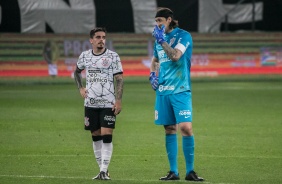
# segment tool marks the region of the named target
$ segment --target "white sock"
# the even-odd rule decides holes
[[[113,150],[113,144],[111,143],[102,143],[102,163],[100,168],[100,172],[101,171],[107,172],[108,168],[111,158]]]
[[[97,163],[99,166],[99,168],[101,168],[102,162],[102,156],[101,158],[102,152],[101,153],[102,145],[102,140],[98,140],[100,141],[93,141],[93,149],[94,153]]]

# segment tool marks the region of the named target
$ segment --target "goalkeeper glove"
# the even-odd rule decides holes
[[[164,25],[160,26],[162,27],[160,28],[156,25],[152,34],[156,39],[157,41],[157,43],[161,44],[166,41],[165,40],[164,36],[166,35],[164,35],[165,31],[165,27]]]
[[[150,75],[149,79],[153,90],[156,90],[158,87],[158,77],[157,77],[155,72],[151,72]]]

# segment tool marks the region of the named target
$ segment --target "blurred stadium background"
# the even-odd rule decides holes
[[[114,153],[110,168],[112,183],[129,184],[145,184],[160,183],[157,179],[166,172],[168,167],[164,147],[163,128],[154,125],[154,93],[148,81],[149,70],[148,66],[152,53],[153,40],[151,33],[155,23],[154,18],[157,7],[162,6],[171,8],[180,22],[180,27],[190,32],[194,40],[194,46],[192,62],[193,110],[193,129],[196,139],[195,170],[210,184],[239,184],[246,183],[267,184],[282,184],[281,174],[282,106],[282,0],[277,0],[0,0],[0,179],[0,184],[30,183],[61,184],[94,183],[91,179],[98,171],[91,147],[92,141],[88,132],[83,131],[83,101],[76,88],[72,75],[78,56],[82,51],[90,48],[89,39],[89,31],[95,27],[102,26],[108,29],[107,47],[116,51],[122,57],[125,79],[125,87],[123,99],[123,112],[118,116],[114,139]],[[179,150],[179,168],[182,178],[178,183],[187,183],[183,177],[185,172],[183,156]],[[50,60],[44,60],[43,51],[50,47]],[[50,77],[55,67],[57,77]]]
[[[154,24],[154,16],[157,7],[163,6],[171,8],[175,13],[175,18],[179,20],[180,27],[190,32],[194,40],[194,46],[192,62],[192,76],[207,76],[253,74],[259,75],[264,74],[282,74],[282,26],[281,22],[282,16],[282,2],[278,0],[269,1],[265,0],[177,0],[173,1],[167,0],[117,0],[113,1],[107,0],[50,0],[46,1],[36,0],[0,0],[0,77],[48,76],[48,66],[42,54],[44,45],[47,41],[52,41],[58,46],[58,50],[53,52],[58,56],[50,63],[57,64],[58,76],[72,76],[78,56],[82,51],[90,48],[88,32],[93,28],[97,26],[107,27],[108,33],[107,46],[120,54],[124,68],[124,75],[129,76],[141,76],[148,75],[149,71],[148,65],[152,54],[153,39],[151,35]]]

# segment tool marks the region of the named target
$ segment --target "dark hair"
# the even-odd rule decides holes
[[[167,19],[169,17],[173,18],[172,19],[172,20],[169,26],[170,29],[180,26],[178,25],[178,21],[174,19],[173,12],[173,11],[168,8],[164,7],[159,7],[157,10],[156,16],[154,17],[163,17]]]
[[[106,32],[106,28],[102,27],[98,27],[93,29],[90,31],[90,38],[94,38],[92,37],[94,36],[96,32],[105,32],[106,34],[107,30]]]

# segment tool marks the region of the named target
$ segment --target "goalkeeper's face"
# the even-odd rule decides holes
[[[155,21],[159,28],[161,28],[162,25],[166,26],[165,27],[165,32],[169,32],[170,30],[169,31],[169,26],[172,20],[171,17],[166,18],[164,17],[157,17],[156,16]]]
[[[93,38],[90,39],[90,43],[92,44],[93,49],[104,49],[106,40],[106,33],[101,31],[100,32],[96,32],[93,37]]]

